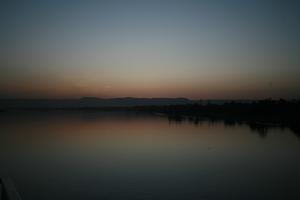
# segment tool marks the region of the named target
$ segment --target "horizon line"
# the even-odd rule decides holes
[[[231,101],[248,100],[254,101],[265,100],[281,100],[279,99],[288,100],[295,100],[300,99],[300,97],[292,98],[281,98],[283,97],[275,98],[270,97],[268,98],[198,98],[178,97],[136,97],[132,96],[116,97],[104,97],[88,96],[84,96],[82,97],[70,97],[72,98],[64,97],[25,97],[21,98],[17,97],[0,97],[0,100],[78,100],[91,99],[104,100],[123,99],[172,99],[182,99],[192,101],[197,101],[204,100],[202,101],[213,100]]]

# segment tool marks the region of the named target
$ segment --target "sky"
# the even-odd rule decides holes
[[[108,0],[104,1],[78,0],[46,0],[32,1],[2,0],[0,6],[0,98],[78,98],[88,96],[105,98],[122,97],[184,97],[194,99],[250,99],[273,98],[300,98],[300,1],[294,0],[163,0]]]

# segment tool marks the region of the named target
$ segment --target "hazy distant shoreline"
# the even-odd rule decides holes
[[[82,98],[84,99],[62,100],[0,100],[0,110],[2,114],[8,113],[14,111],[28,112],[33,111],[43,112],[50,111],[58,111],[67,112],[76,111],[89,112],[112,111],[118,111],[148,113],[168,117],[170,121],[174,121],[179,122],[187,120],[196,124],[203,119],[216,120],[222,120],[228,123],[247,123],[254,127],[263,127],[270,126],[289,127],[295,132],[300,133],[300,100],[272,100],[270,99],[257,101],[253,100],[226,101],[222,100],[209,101],[193,100],[182,98],[155,98],[151,99],[125,98],[110,99]]]
[[[158,104],[162,102],[156,100],[156,105],[152,104],[153,100],[146,99],[148,104],[132,104],[135,102],[144,102],[139,99],[130,98],[130,106],[125,106],[124,102],[120,105],[116,106],[92,106],[96,104],[79,104],[80,106],[72,104],[65,107],[61,106],[54,107],[58,101],[44,100],[48,103],[54,103],[50,106],[42,106],[42,105],[39,100],[29,101],[22,105],[23,100],[12,101],[10,105],[18,105],[14,107],[5,107],[1,103],[0,116],[4,119],[12,117],[20,116],[32,118],[32,116],[45,117],[53,116],[54,118],[62,116],[93,115],[99,116],[103,112],[109,112],[116,115],[127,113],[126,115],[137,114],[155,115],[159,117],[167,118],[170,122],[181,123],[185,121],[192,123],[196,125],[200,124],[204,121],[217,122],[222,121],[227,126],[233,126],[237,124],[246,124],[253,130],[257,131],[264,136],[269,128],[289,128],[300,137],[300,120],[299,116],[300,110],[300,100],[293,100],[289,101],[283,100],[277,100],[243,101],[227,101],[214,103],[209,101],[205,102],[201,101],[195,102],[191,100],[181,99],[164,99],[164,101],[172,104]],[[27,107],[36,102],[40,103],[32,107]],[[87,103],[87,99],[76,101]],[[93,99],[94,102],[98,102],[98,99]],[[119,101],[128,101],[119,99]],[[64,101],[66,104],[68,101]],[[26,105],[26,103],[31,103]]]
[[[109,98],[109,99],[89,97],[84,98],[76,99],[0,99],[0,109],[62,109],[95,109],[112,107],[117,108],[123,107],[144,106],[155,106],[176,105],[199,104],[203,105],[210,104],[222,104],[227,103],[233,100],[193,100],[185,98],[135,98],[131,97],[121,98]],[[253,100],[235,100],[235,102],[244,103],[250,103],[255,101]]]

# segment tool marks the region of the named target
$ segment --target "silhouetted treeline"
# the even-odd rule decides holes
[[[251,128],[260,130],[262,134],[266,127],[288,127],[296,133],[300,133],[300,100],[295,100],[287,101],[282,99],[276,100],[267,99],[253,102],[251,103],[242,103],[234,101],[220,105],[207,103],[206,105],[198,104],[177,105],[159,106],[144,106],[134,107],[136,110],[148,112],[154,112],[158,114],[165,115],[172,121],[179,122],[185,120],[189,120],[196,124],[203,119],[216,120],[223,120],[225,124],[247,123]]]
[[[241,103],[233,101],[229,103],[225,103],[221,105],[217,104],[211,104],[209,103],[205,105],[196,103],[194,104],[177,105],[155,106],[137,106],[133,109],[139,110],[156,112],[163,113],[171,115],[202,115],[207,114],[220,115],[229,113],[243,115],[255,115],[257,118],[257,115],[267,115],[275,117],[281,117],[283,115],[293,115],[299,113],[300,104],[300,100],[296,100],[288,101],[282,99],[280,100],[263,100],[257,101],[250,103]],[[279,116],[273,116],[277,114]]]

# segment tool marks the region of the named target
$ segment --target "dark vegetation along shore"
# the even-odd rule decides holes
[[[174,99],[146,99],[130,98],[107,100],[92,98],[88,99],[72,100],[28,100],[2,101],[0,109],[2,113],[8,112],[12,110],[17,110],[26,111],[30,110],[41,111],[50,111],[57,110],[68,111],[77,110],[86,112],[109,111],[124,111],[149,113],[162,116],[167,117],[170,122],[180,123],[186,121],[193,123],[196,125],[206,120],[213,122],[223,121],[225,125],[230,126],[246,124],[252,129],[259,132],[263,136],[266,134],[269,128],[289,128],[300,137],[300,100],[275,100],[269,99],[257,101],[226,101],[222,100],[212,101],[199,101],[180,98]]]
[[[170,121],[179,122],[188,121],[193,123],[196,125],[205,119],[213,122],[219,121],[223,121],[225,125],[231,126],[245,124],[249,125],[251,129],[258,131],[263,136],[267,133],[268,129],[276,127],[283,128],[289,128],[300,137],[300,101],[298,100],[287,101],[282,99],[280,100],[274,100],[268,99],[266,100],[254,101],[250,103],[243,103],[234,101],[222,104],[221,105],[209,103],[205,105],[199,104],[177,105],[161,106],[148,106],[136,107],[137,110],[149,112],[155,112],[162,115],[166,115]]]

